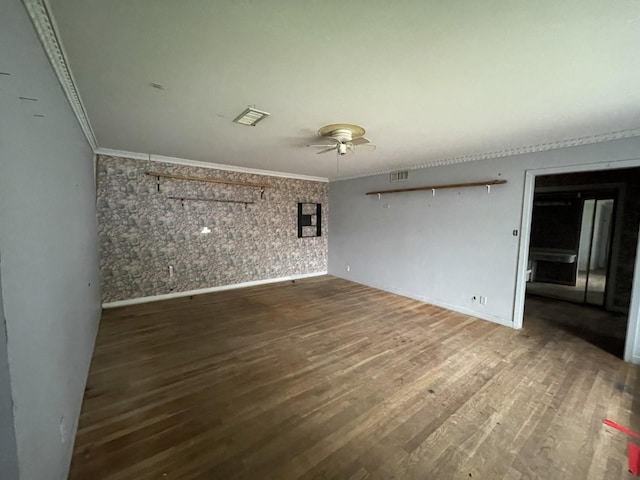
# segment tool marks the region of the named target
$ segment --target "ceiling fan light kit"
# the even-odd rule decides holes
[[[323,144],[317,145],[307,145],[311,147],[322,147],[323,149],[316,154],[324,153],[335,150],[338,155],[346,155],[349,151],[354,152],[357,145],[366,145],[374,150],[376,147],[363,135],[366,133],[364,128],[358,125],[342,123],[337,123],[324,126],[319,129],[318,134],[335,142],[334,145]]]
[[[318,134],[325,137],[331,137],[337,139],[342,139],[342,141],[350,141],[355,138],[362,137],[366,133],[364,128],[358,125],[342,123],[338,123],[336,124],[331,124],[324,126],[319,129]]]

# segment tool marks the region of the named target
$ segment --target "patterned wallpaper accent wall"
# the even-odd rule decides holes
[[[100,155],[98,159],[97,195],[103,300],[107,302],[304,274],[327,271],[328,230],[328,183],[194,167]],[[314,238],[297,238],[297,202],[322,203],[322,236]],[[146,175],[147,171],[268,184],[262,200],[258,188],[160,178],[160,193],[157,189],[157,178]],[[254,201],[250,205],[192,200],[188,198]],[[175,275],[170,279],[169,264],[174,267]],[[201,233],[206,226],[210,233]],[[169,197],[187,198],[183,201]]]

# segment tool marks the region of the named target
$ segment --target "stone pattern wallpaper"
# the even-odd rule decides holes
[[[97,196],[103,301],[108,302],[288,276],[327,271],[328,234],[329,232],[328,183],[178,165],[99,155],[97,167]],[[297,238],[297,202],[322,203],[322,237]],[[274,187],[265,189],[263,199],[259,188],[161,178],[159,192],[156,177],[146,175],[147,171],[266,184]],[[212,202],[211,199],[256,202],[251,204]],[[169,266],[173,266],[173,277],[169,273]]]

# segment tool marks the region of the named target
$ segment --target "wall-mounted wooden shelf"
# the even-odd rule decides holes
[[[506,184],[508,180],[487,180],[489,181],[474,182],[453,184],[429,186],[407,188],[401,189],[386,190],[366,192],[366,195],[378,195],[396,193],[420,191],[430,190],[433,191],[441,189],[476,187],[486,187],[490,188],[492,186]]]
[[[219,199],[209,198],[191,197],[169,196],[168,195],[167,199],[180,200],[183,206],[185,201],[208,202],[222,203],[243,204],[246,206],[251,204],[255,204],[256,202],[252,200],[239,200]]]
[[[241,186],[261,188],[273,188],[271,185],[251,182],[241,182],[222,179],[203,177],[188,176],[148,171],[150,172],[145,172],[148,176],[177,179],[181,180],[194,181],[213,183]]]

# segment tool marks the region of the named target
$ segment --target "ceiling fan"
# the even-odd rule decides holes
[[[370,140],[364,137],[365,131],[363,127],[351,124],[329,124],[319,129],[318,134],[331,140],[334,144],[316,144],[306,145],[309,147],[320,147],[324,148],[316,153],[318,154],[326,153],[335,150],[338,156],[346,155],[349,151],[354,152],[357,146],[365,146],[373,150],[377,149],[375,145],[371,144]]]

